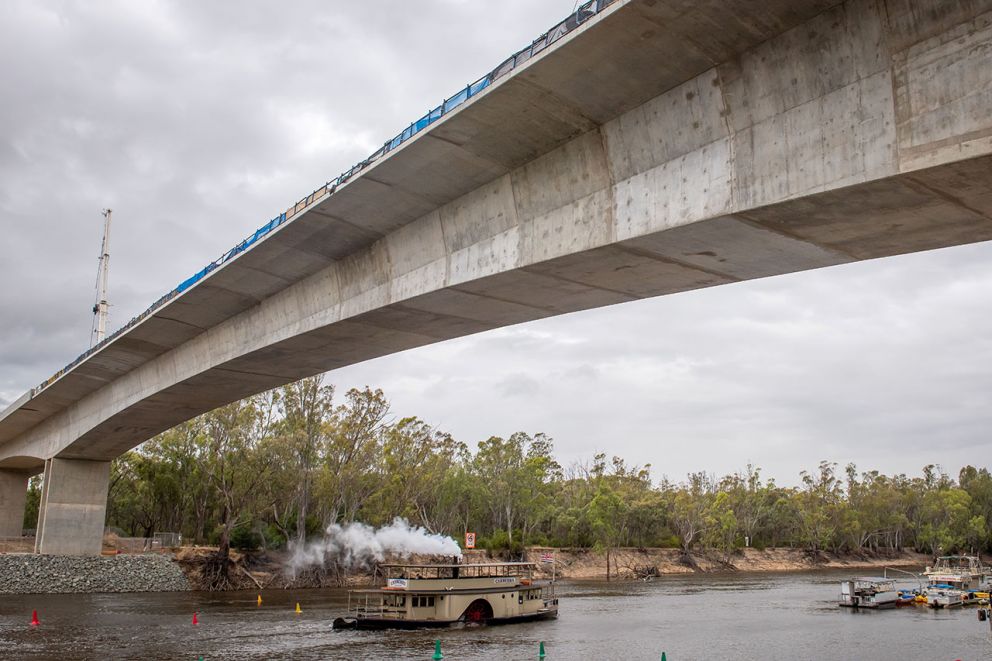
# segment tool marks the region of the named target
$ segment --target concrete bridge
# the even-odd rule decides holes
[[[36,549],[44,553],[98,553],[104,520],[110,459],[184,420],[262,390],[359,361],[472,333],[573,311],[789,272],[992,239],[992,0],[799,0],[680,2],[672,0],[615,0],[573,30],[359,173],[332,194],[321,190],[276,229],[53,381],[24,395],[0,415],[0,535],[19,534],[28,474],[46,473]]]

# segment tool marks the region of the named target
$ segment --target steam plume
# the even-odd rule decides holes
[[[462,552],[457,543],[450,537],[431,533],[419,526],[412,526],[404,519],[397,517],[391,524],[375,529],[365,524],[356,522],[344,525],[332,524],[326,529],[323,540],[293,547],[289,567],[293,574],[309,566],[318,566],[333,560],[347,567],[367,566],[385,559],[386,553],[406,558],[413,554],[424,554],[462,557]]]

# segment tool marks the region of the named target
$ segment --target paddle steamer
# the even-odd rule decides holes
[[[379,566],[383,582],[380,588],[349,590],[348,616],[334,620],[334,628],[357,628],[361,629],[392,628],[445,627],[460,624],[503,624],[557,618],[558,604],[553,580],[538,580],[533,577],[537,564],[521,562],[479,564],[391,564]]]

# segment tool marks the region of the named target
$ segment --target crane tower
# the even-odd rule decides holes
[[[91,340],[91,347],[102,341],[105,336],[109,305],[107,298],[109,271],[109,235],[111,223],[111,209],[105,209],[101,212],[105,219],[101,253],[99,259],[99,263],[96,284],[97,295],[93,310],[94,316]]]

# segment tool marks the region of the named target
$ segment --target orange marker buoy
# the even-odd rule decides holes
[[[193,615],[192,619],[192,623],[194,626],[199,624],[198,619],[197,612],[194,612]]]
[[[261,595],[259,594],[257,597],[257,606],[261,606],[263,602]]]
[[[32,615],[31,626],[39,626],[40,624],[37,613],[37,610],[33,610]]]
[[[302,611],[299,602],[297,602],[296,605],[295,612],[296,614],[300,614]]]

